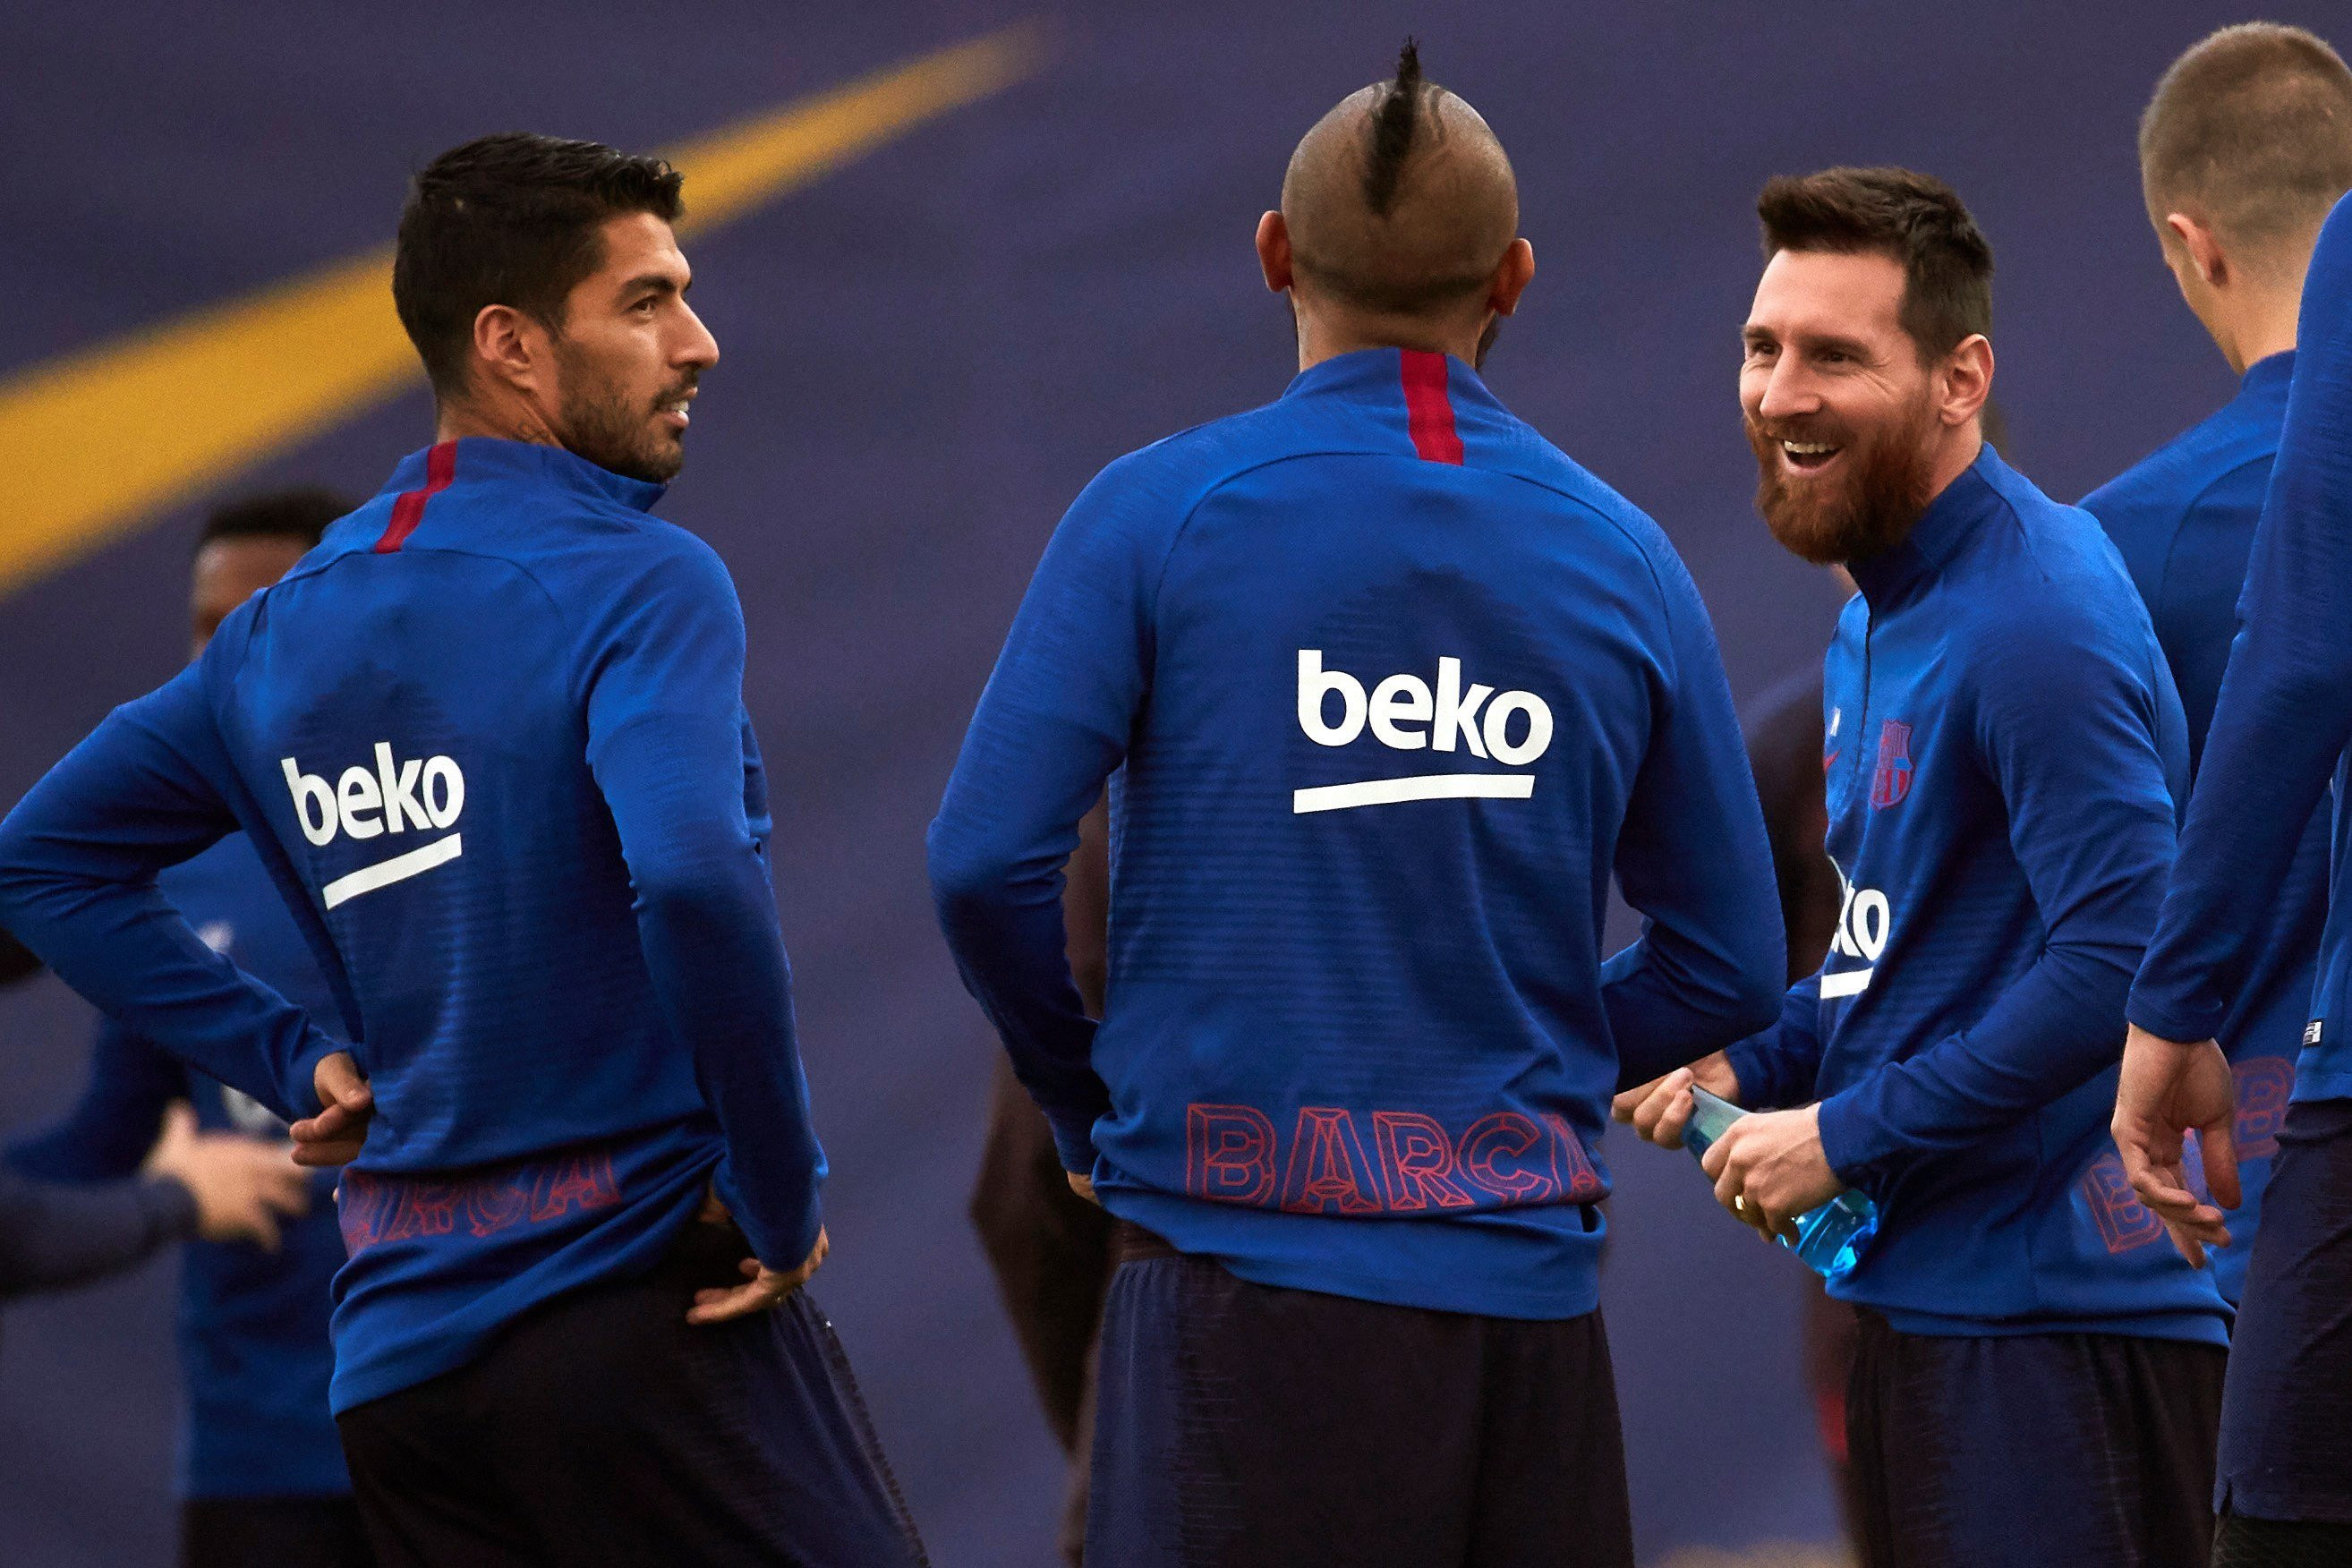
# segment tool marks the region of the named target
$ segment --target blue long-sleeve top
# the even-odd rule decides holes
[[[184,1389],[178,1485],[187,1498],[347,1494],[350,1484],[330,1405],[331,1281],[346,1256],[332,1202],[333,1173],[315,1173],[310,1211],[283,1220],[276,1251],[247,1242],[191,1241],[181,1268],[177,1331]],[[102,1183],[135,1173],[151,1151],[167,1106],[187,1100],[204,1133],[243,1134],[282,1143],[287,1129],[272,1113],[109,1020],[100,1024],[83,1092],[61,1120],[10,1141],[6,1162],[25,1174],[58,1182]],[[239,832],[158,877],[159,889],[207,943],[305,1009],[331,1014],[335,1005],[308,947],[247,839]]]
[[[2085,498],[2081,505],[2097,517],[2117,546],[2150,616],[2179,691],[2188,726],[2193,774],[2201,754],[2237,626],[2237,605],[2281,433],[2294,355],[2289,352],[2270,356],[2247,368],[2238,395],[2213,415]],[[2271,906],[2269,929],[2218,1033],[2238,1084],[2237,1131],[2243,1203],[2232,1217],[2231,1246],[2208,1250],[2218,1284],[2234,1305],[2241,1293],[2310,1006],[2316,953],[2326,914],[2330,827],[2324,813],[2314,812]]]
[[[36,1291],[68,1288],[133,1267],[164,1247],[196,1234],[198,1215],[192,1194],[177,1182],[160,1178],[128,1179],[96,1188],[29,1180],[0,1168],[0,1300]]]
[[[2352,784],[2340,771],[2352,717],[2352,197],[2338,202],[2322,228],[2305,283],[2296,353],[2279,443],[2246,574],[2242,627],[2230,656],[2159,924],[2130,996],[2130,1020],[2166,1039],[2217,1038],[2252,991],[2273,948],[2283,894],[2290,893],[2308,823],[2335,774],[2332,822],[2337,844],[2345,842]],[[2328,909],[2294,1095],[2308,1100],[2352,1096],[2352,1020],[2344,1013],[2352,976],[2352,858],[2338,853],[2329,879]]]
[[[2115,549],[2087,513],[2053,502],[1988,447],[1928,507],[1903,544],[1852,567],[1860,592],[1843,612],[1825,664],[1825,772],[1830,853],[1846,884],[1839,928],[1821,973],[1791,988],[1778,1026],[1730,1052],[1743,1102],[1759,1108],[1820,1100],[1819,1133],[1832,1168],[1879,1205],[1879,1232],[1833,1293],[1880,1310],[1900,1330],[1927,1333],[2107,1331],[2226,1343],[2226,1308],[2208,1276],[2183,1263],[2130,1194],[2106,1131],[2122,1047],[2124,998],[2154,916],[2174,844],[2174,788],[2187,782],[2185,721],[2162,652]]]
[[[1256,1281],[1431,1308],[1530,1318],[1575,1316],[1594,1306],[1604,1176],[1595,1152],[1612,1091],[1714,1050],[1767,1018],[1785,978],[1774,883],[1759,805],[1709,621],[1679,558],[1652,521],[1510,415],[1461,361],[1378,349],[1318,363],[1273,405],[1184,433],[1113,463],[1077,499],[1049,543],[972,721],[929,843],[940,916],[963,975],[1053,1125],[1063,1157],[1117,1214]],[[1084,813],[1114,773],[1109,975],[1105,1022],[1087,1020],[1065,960],[1059,873]],[[1643,940],[1603,967],[1599,944],[1611,872],[1648,921]]]
[[[0,823],[0,922],[122,1025],[286,1115],[310,1110],[310,1067],[339,1042],[307,1013],[210,951],[155,889],[156,873],[242,827],[280,890],[339,1005],[334,1020],[376,1094],[367,1146],[339,1189],[349,1261],[337,1277],[335,1405],[343,1409],[461,1364],[513,1317],[565,1289],[650,1266],[714,1183],[765,1263],[795,1267],[814,1245],[822,1167],[793,1037],[789,975],[767,869],[764,774],[742,701],[744,629],[732,583],[709,548],[646,511],[661,492],[553,447],[470,437],[412,455],[290,574],[231,615],[201,660],[157,692],[118,710]]]

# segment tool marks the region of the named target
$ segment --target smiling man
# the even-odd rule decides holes
[[[111,716],[0,825],[0,921],[121,1023],[291,1117],[314,1163],[360,1155],[342,1179],[332,1399],[370,1537],[387,1564],[920,1561],[827,1321],[798,1289],[824,1257],[820,1179],[767,860],[765,776],[742,700],[745,627],[731,581],[710,548],[647,511],[682,466],[689,404],[718,348],[684,298],[692,276],[674,240],[681,181],[667,164],[593,143],[506,133],[451,150],[419,173],[399,226],[393,299],[436,392],[437,436],[285,579],[231,613],[185,675]],[[155,873],[243,827],[324,970],[349,1045],[205,947],[156,892]]]
[[[1874,1568],[2011,1564],[2201,1565],[2228,1315],[2212,1283],[2158,1240],[2105,1137],[2131,975],[2152,925],[2174,842],[2172,788],[2185,777],[2184,721],[2163,656],[2120,561],[2091,516],[2051,501],[1983,443],[1980,420],[1991,383],[1990,247],[1958,197],[1933,179],[1895,169],[1840,169],[1769,184],[1759,201],[1768,261],[1745,328],[1740,402],[1761,474],[1758,504],[1776,539],[1809,562],[1845,564],[1857,584],[1826,661],[1824,734],[1830,852],[1845,883],[1843,914],[1821,973],[1792,988],[1777,1027],[1619,1100],[1644,1135],[1679,1143],[1694,1079],[1755,1110],[1706,1153],[1724,1203],[1771,1229],[1855,1185],[1878,1205],[1880,1228],[1832,1292],[1863,1309],[1848,1424],[1864,1561]]]

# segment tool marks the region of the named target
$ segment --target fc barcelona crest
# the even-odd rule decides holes
[[[1882,726],[1870,799],[1871,807],[1882,810],[1900,803],[1909,793],[1915,770],[1908,748],[1912,727],[1902,721],[1888,720]]]

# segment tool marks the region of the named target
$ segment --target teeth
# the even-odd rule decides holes
[[[1837,450],[1834,446],[1827,444],[1811,444],[1783,440],[1781,444],[1786,451],[1792,455],[1804,456],[1826,455]]]

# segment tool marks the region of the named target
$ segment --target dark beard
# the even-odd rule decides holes
[[[573,390],[560,411],[561,427],[555,432],[565,449],[613,473],[646,483],[666,484],[683,468],[683,439],[651,420],[655,408],[633,405],[614,385],[597,378],[585,361],[558,349],[564,385]],[[692,389],[696,378],[691,376],[655,399],[655,406],[673,400]]]
[[[1776,540],[1793,553],[1818,565],[1846,564],[1882,553],[1902,542],[1931,500],[1934,407],[1923,399],[1913,416],[1858,448],[1844,441],[1852,461],[1849,478],[1832,490],[1817,484],[1792,485],[1782,474],[1780,441],[1833,438],[1842,432],[1817,426],[1769,426],[1743,415],[1745,430],[1760,468],[1756,505]]]

